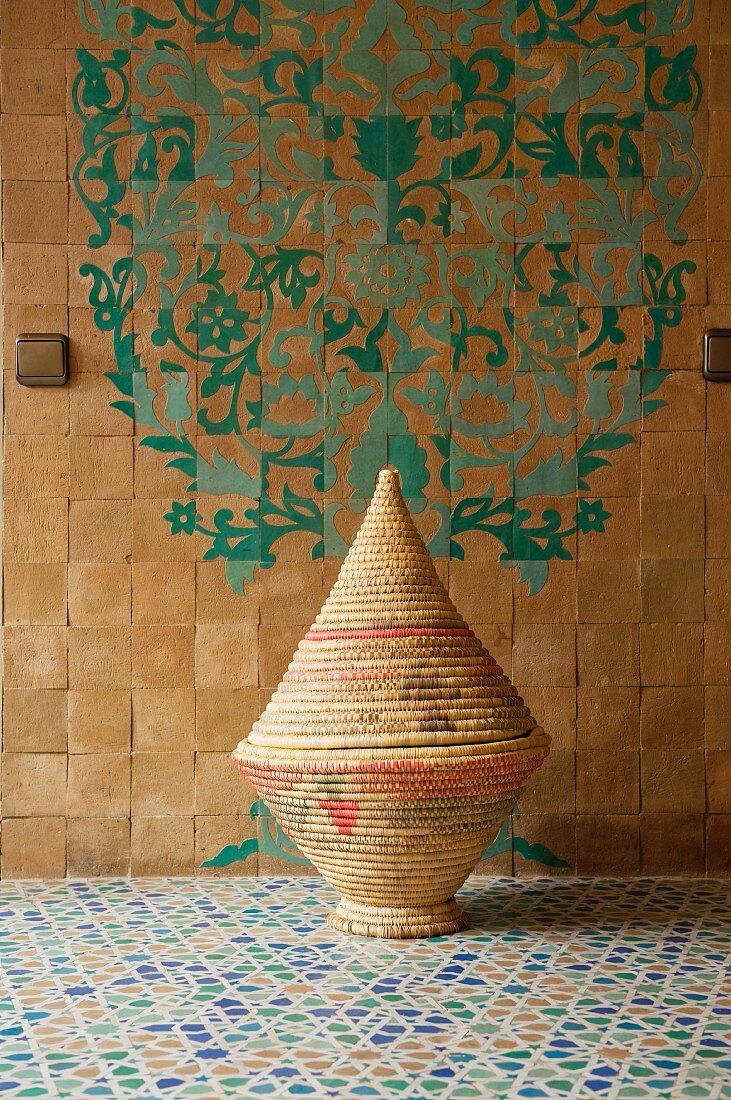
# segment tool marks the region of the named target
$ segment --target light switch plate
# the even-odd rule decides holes
[[[68,359],[68,337],[61,333],[21,333],[16,339],[16,378],[19,383],[26,386],[61,386],[67,382],[69,376]]]
[[[705,332],[704,341],[703,375],[706,380],[720,382],[731,382],[731,329],[712,329]]]

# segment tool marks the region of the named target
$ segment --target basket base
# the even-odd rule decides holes
[[[328,913],[328,923],[332,928],[354,935],[398,939],[425,938],[451,934],[465,929],[469,924],[469,918],[457,905],[453,897],[446,902],[429,906],[398,907],[367,905],[342,898],[334,912]]]

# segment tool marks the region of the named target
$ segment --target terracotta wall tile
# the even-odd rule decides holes
[[[14,435],[7,438],[5,446],[5,473],[4,488],[6,497],[36,497],[59,498],[68,495],[69,456],[67,437],[52,435]]]
[[[704,569],[702,560],[653,559],[649,558],[642,562],[642,617],[644,621],[702,622],[704,618]]]
[[[144,752],[193,750],[196,746],[196,720],[195,716],[196,694],[192,688],[161,688],[155,689],[135,688],[132,694],[132,718],[133,746],[135,750]]]
[[[516,851],[513,863],[513,873],[516,877],[549,876],[564,876],[576,873],[576,818],[571,814],[547,813],[521,813],[514,825],[514,830],[530,843],[538,843],[547,846],[561,862],[562,866],[548,866],[522,858],[520,852]]]
[[[700,686],[684,686],[680,687],[643,687],[641,694],[640,719],[641,742],[643,749],[661,749],[675,745],[679,750],[683,748],[702,749],[704,744],[704,689]]]
[[[584,875],[605,875],[623,877],[633,877],[639,872],[640,864],[639,817],[632,815],[579,815],[576,819],[577,873]]]
[[[131,624],[131,566],[120,563],[70,563],[68,569],[68,585],[69,599],[68,614],[70,626],[122,626]]]
[[[704,754],[702,750],[693,748],[669,739],[667,744],[654,746],[641,751],[642,811],[667,813],[684,811],[693,812],[704,812],[706,803]]]
[[[120,689],[129,688],[131,684],[130,628],[126,627],[70,627],[68,631],[68,686],[73,689]]]
[[[702,813],[643,813],[640,818],[641,866],[643,874],[656,875],[702,875],[705,870],[705,851],[704,818]]]
[[[126,438],[79,436],[70,439],[70,495],[73,500],[132,499],[133,477],[132,441]]]
[[[27,244],[9,243],[4,246],[4,299],[11,304],[33,303],[40,305],[66,304],[68,291],[67,250],[65,245],[51,244]]]
[[[192,816],[188,817],[169,816],[148,818],[135,814],[131,827],[131,871],[133,875],[150,876],[191,874],[194,869],[194,820]]]
[[[626,687],[603,684],[590,686],[580,686],[577,693],[577,743],[579,748],[630,750],[639,746],[640,714],[640,692],[638,687]]]
[[[25,564],[7,563],[4,576],[4,617],[6,624],[28,624],[65,625],[67,620],[67,567],[61,563],[29,563]]]
[[[705,683],[717,685],[731,684],[731,662],[728,657],[731,652],[731,623],[727,620],[722,622],[718,621],[706,622],[704,630],[704,664],[703,675]]]
[[[731,495],[723,496],[707,496],[706,501],[706,525],[707,557],[712,558],[731,558]]]
[[[66,109],[66,87],[65,54],[64,49],[5,48],[3,52],[3,69],[0,79],[0,94],[4,112],[10,114],[63,115]]]
[[[2,187],[3,211],[3,241],[30,244],[66,244],[68,240],[68,220],[69,198],[68,184],[60,181],[50,182],[7,180]]]
[[[257,797],[255,790],[240,774],[227,752],[197,752],[195,763],[195,813],[210,816],[220,813],[235,815],[244,813]]]
[[[462,614],[468,616],[470,621],[476,623],[511,622],[513,618],[513,601],[512,586],[504,568],[498,563],[482,563],[480,569],[476,570],[473,563],[456,561],[450,563],[449,578],[449,594]]]
[[[246,735],[261,712],[263,702],[257,687],[251,687],[244,689],[214,688],[200,688],[195,692],[196,708],[196,746],[197,750],[231,752],[242,737]]]
[[[130,868],[130,823],[128,818],[98,818],[84,817],[69,819],[68,824],[67,847],[68,874],[72,877],[92,878],[97,877],[118,877],[128,875]]]
[[[6,817],[3,822],[2,846],[0,868],[3,878],[14,879],[63,878],[66,873],[66,817],[37,816],[26,818],[16,818]]]
[[[113,689],[91,690],[71,690],[68,694],[68,744],[70,753],[129,753],[131,741],[131,696],[129,690]]]
[[[10,753],[4,752],[2,758],[4,812],[8,817],[62,816],[66,813],[67,779],[67,762],[64,753],[50,753],[28,752]]]
[[[70,756],[68,766],[68,817],[73,818],[128,818],[130,813],[130,755],[126,753],[88,753]]]
[[[576,759],[576,809],[578,814],[638,814],[640,806],[640,786],[639,753],[634,751],[591,749],[578,751]]]
[[[67,673],[66,628],[61,626],[36,626],[5,626],[4,631],[4,683],[7,688],[65,688],[67,684]]]
[[[193,626],[135,625],[132,629],[132,682],[134,688],[185,688],[192,682],[194,666],[194,648],[196,635]]]
[[[67,498],[46,499],[17,498],[4,501],[3,542],[5,563],[40,563],[65,562],[69,555],[69,507]]]
[[[731,749],[731,685],[726,686],[709,686],[705,688],[705,737],[707,749]]]
[[[187,536],[171,537],[169,524],[162,518],[170,505],[170,500],[135,499],[132,503],[132,522],[129,528],[131,539],[130,553],[136,562],[172,562],[195,561],[196,547],[194,538]]]
[[[3,386],[5,429],[8,435],[43,435],[66,436],[69,430],[69,394],[63,387],[30,388],[19,384],[15,378],[14,351],[11,347],[5,354],[5,364],[12,364],[13,370],[3,370]],[[53,332],[59,327],[52,324],[43,324]],[[5,326],[10,328],[6,310]],[[24,331],[19,326],[11,331],[15,332]]]
[[[66,128],[63,116],[58,115],[3,114],[0,118],[0,152],[3,175],[6,180],[51,181],[61,182],[67,180],[66,139]]]
[[[5,0],[0,15],[0,32],[4,47],[28,49],[37,48],[65,48],[65,10],[64,0],[45,0],[42,4],[30,5],[21,0]]]
[[[641,555],[648,558],[703,559],[705,540],[704,499],[702,495],[677,496],[673,495],[643,496],[641,507]]]
[[[573,686],[576,682],[576,629],[572,626],[555,624],[551,630],[549,638],[544,627],[516,623],[513,634],[513,678],[517,683],[532,686]]]
[[[578,681],[580,687],[606,686],[633,686],[639,684],[639,633],[637,624],[612,623],[608,624],[583,624],[579,626],[577,639]]]
[[[194,754],[190,752],[133,752],[132,757],[132,818],[179,816],[193,815],[194,809]]]
[[[118,410],[111,407],[110,402],[115,392],[108,379],[101,375],[90,371],[86,372],[76,370],[72,373],[68,387],[70,430],[73,436],[123,436],[132,435],[133,425],[129,418],[121,416]],[[78,354],[78,343],[74,341],[74,349]]]
[[[731,813],[731,749],[713,749],[706,752],[707,788],[707,801],[709,813]]]
[[[649,686],[676,685],[701,683],[703,676],[703,626],[699,623],[641,623],[640,628],[640,648],[642,683]]]
[[[706,873],[711,876],[729,875],[731,871],[731,814],[710,814],[706,820]]]
[[[135,562],[132,568],[133,620],[136,624],[193,624],[196,618],[196,565],[192,562],[162,563],[161,562]]]
[[[244,688],[257,686],[257,656],[258,628],[247,625],[219,624],[215,625],[199,625],[195,634],[195,672],[196,686],[202,688]]]
[[[54,752],[65,753],[67,748],[67,711],[66,692],[61,689],[6,689],[3,696],[3,721],[2,742],[5,752]]]
[[[132,556],[132,502],[128,500],[71,500],[68,505],[69,541],[68,557],[70,562],[129,562]]]
[[[644,433],[642,439],[642,495],[697,494],[703,490],[705,463],[705,434],[700,431],[667,431]]]
[[[578,621],[585,623],[638,622],[640,618],[640,570],[637,562],[597,561],[579,561],[578,566]]]

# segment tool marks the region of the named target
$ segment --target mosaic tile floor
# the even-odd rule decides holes
[[[242,878],[0,884],[0,1097],[198,1098],[335,1097],[339,1100],[522,1097],[731,1097],[730,882],[476,879],[462,894],[473,928],[455,937],[413,943],[352,939],[329,931],[324,919],[335,895],[320,879],[260,880]]]

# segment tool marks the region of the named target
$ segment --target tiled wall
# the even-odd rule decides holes
[[[1,96],[5,443],[4,494],[5,673],[0,862],[3,876],[188,873],[223,850],[226,873],[292,870],[272,822],[248,811],[253,797],[226,758],[265,702],[332,583],[380,464],[393,462],[453,597],[554,737],[554,749],[486,870],[543,873],[728,872],[731,849],[731,572],[731,385],[705,385],[699,369],[703,328],[730,324],[731,6],[723,0],[490,1],[460,0],[271,0],[260,7],[231,0],[65,0],[3,0]],[[23,389],[13,380],[14,337],[29,330],[69,332],[73,374],[68,389]]]

